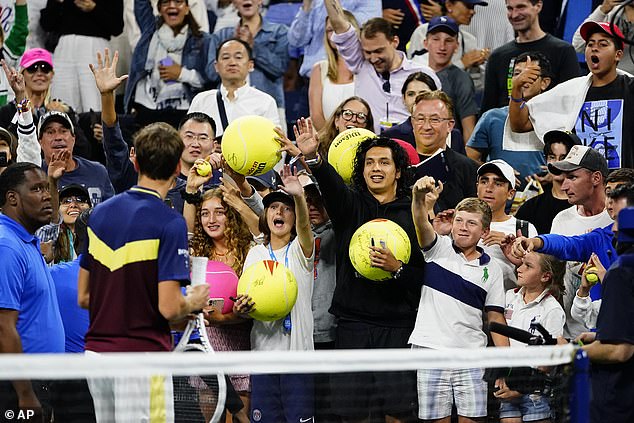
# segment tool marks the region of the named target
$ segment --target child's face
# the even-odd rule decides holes
[[[451,231],[454,242],[460,249],[465,249],[474,247],[479,241],[483,237],[488,233],[488,228],[486,231],[483,227],[482,218],[481,214],[460,210],[455,213]]]
[[[521,265],[517,270],[518,278],[517,284],[521,287],[523,286],[529,288],[540,287],[544,286],[548,281],[548,277],[547,273],[543,271],[541,267],[539,254],[534,252],[526,254]]]
[[[280,201],[272,202],[266,211],[267,221],[271,233],[279,237],[284,237],[290,233],[295,223],[295,213],[292,207]]]

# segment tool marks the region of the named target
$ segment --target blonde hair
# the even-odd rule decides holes
[[[538,254],[540,267],[542,272],[550,274],[550,279],[548,284],[544,288],[549,290],[549,292],[563,307],[563,298],[565,291],[564,277],[566,269],[565,261],[560,260],[551,255],[534,252],[533,253]]]
[[[338,78],[338,67],[337,69],[338,54],[337,50],[332,48],[329,43],[328,36],[326,31],[324,31],[324,45],[327,58],[328,69],[327,74],[328,78],[331,82],[336,83]],[[359,34],[359,26],[357,21],[354,15],[348,10],[343,11],[347,21],[354,27],[357,34]],[[326,22],[327,22],[329,18],[326,18]]]
[[[487,230],[490,228],[490,224],[492,220],[492,212],[490,207],[488,203],[483,200],[473,197],[469,197],[471,198],[466,198],[459,202],[455,209],[456,212],[461,211],[480,214],[483,226],[483,229]]]

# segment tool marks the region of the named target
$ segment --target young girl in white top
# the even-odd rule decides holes
[[[282,264],[292,272],[297,282],[298,290],[297,300],[288,316],[279,320],[270,322],[254,320],[251,335],[251,345],[253,350],[313,350],[313,319],[311,303],[314,265],[314,239],[310,224],[307,204],[304,195],[303,188],[296,175],[292,175],[289,166],[285,165],[282,175],[284,186],[282,191],[273,191],[263,198],[264,212],[260,219],[260,228],[265,236],[264,244],[255,246],[249,252],[244,263],[245,269],[254,263],[264,260],[274,260]],[[312,421],[314,410],[313,380],[311,375],[253,375],[251,379],[252,388],[251,399],[251,421],[268,422],[285,422]],[[234,305],[234,312],[244,315],[257,308],[257,304],[249,296],[240,295]]]
[[[551,256],[535,252],[531,252],[524,257],[521,264],[517,270],[517,288],[507,291],[506,296],[505,316],[508,325],[522,330],[534,332],[531,328],[531,322],[539,323],[555,338],[562,335],[565,321],[565,314],[561,304],[564,288],[565,263]],[[505,423],[538,422],[550,422],[551,412],[548,399],[538,394],[532,393],[521,393],[510,389],[503,380],[494,395],[501,400],[500,415],[500,422]],[[525,344],[511,339],[510,343],[511,347],[525,346]]]

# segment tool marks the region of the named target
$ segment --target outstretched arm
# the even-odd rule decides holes
[[[336,34],[345,33],[349,28],[351,24],[347,21],[345,16],[341,5],[339,0],[325,0],[324,3],[331,23]]]
[[[311,227],[309,217],[308,208],[304,194],[303,188],[296,174],[292,173],[289,165],[285,165],[281,176],[284,184],[281,188],[287,193],[293,197],[295,205],[296,227],[297,236],[301,247],[305,257],[308,258],[312,257],[314,246],[314,238]]]
[[[529,118],[529,112],[527,107],[525,107],[524,87],[533,84],[541,75],[541,70],[539,64],[530,61],[532,60],[528,56],[525,69],[518,75],[513,78],[512,85],[511,97],[509,101],[509,122],[512,130],[519,133],[533,131],[533,126]]]

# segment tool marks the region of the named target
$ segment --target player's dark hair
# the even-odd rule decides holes
[[[410,161],[406,151],[395,141],[389,138],[383,137],[378,137],[374,138],[369,138],[361,142],[358,147],[353,164],[352,183],[355,189],[360,192],[365,191],[369,191],[363,175],[366,155],[371,148],[378,147],[382,147],[389,148],[392,153],[392,158],[395,164],[396,170],[400,172],[400,178],[396,179],[397,187],[396,197],[404,197],[410,195],[410,187],[412,184],[412,176],[409,167]]]
[[[10,191],[16,191],[26,180],[26,173],[31,170],[38,170],[43,172],[41,168],[33,163],[26,162],[14,163],[8,166],[0,176],[0,208],[5,206],[7,193]]]
[[[201,123],[208,123],[211,127],[213,132],[210,136],[211,139],[215,138],[216,130],[216,124],[213,118],[205,113],[199,112],[193,112],[185,115],[179,122],[178,129],[181,130],[184,124],[191,120]]]
[[[139,169],[139,173],[152,179],[165,181],[171,178],[174,174],[185,146],[179,134],[173,127],[166,123],[162,122],[157,122],[148,125],[140,130],[135,136],[134,145],[136,157],[136,161]]]
[[[230,38],[221,42],[218,46],[216,50],[216,61],[218,60],[220,52],[223,46],[228,43],[232,41],[238,42],[244,46],[248,54],[248,56],[249,60],[253,60],[253,52],[251,46],[246,42],[238,38]]]
[[[627,206],[630,207],[634,206],[634,184],[630,183],[621,185],[612,190],[607,194],[609,198],[613,200],[617,200],[624,197],[626,198]]]

